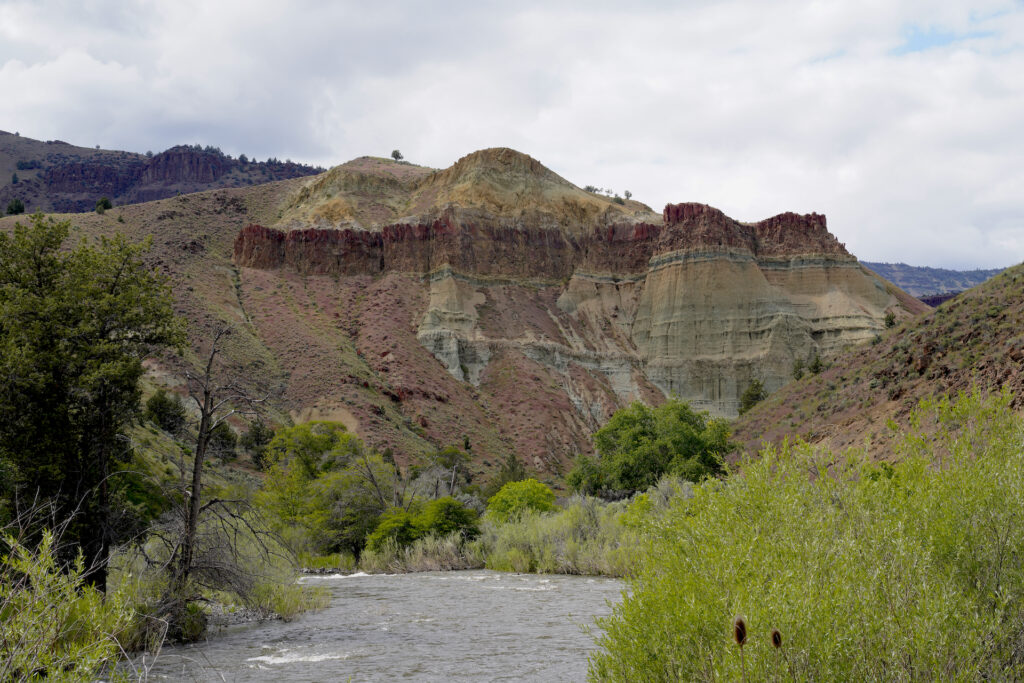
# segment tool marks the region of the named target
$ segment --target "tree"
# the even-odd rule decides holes
[[[824,368],[823,362],[820,358],[819,354],[816,352],[813,358],[808,367],[808,368],[812,374],[819,374]]]
[[[108,197],[102,197],[96,202],[95,209],[96,213],[101,214],[105,213],[106,210],[112,208],[112,204]]]
[[[9,215],[16,215],[24,213],[25,209],[25,206],[22,200],[18,198],[14,198],[9,201],[5,212]]]
[[[187,412],[178,394],[169,394],[162,388],[156,391],[146,402],[146,407],[144,418],[153,421],[165,431],[173,435],[178,435],[185,428],[187,417]]]
[[[239,440],[239,444],[250,457],[257,468],[263,469],[265,466],[267,447],[274,436],[274,431],[261,420],[257,418]]]
[[[759,402],[766,398],[767,394],[760,380],[754,378],[750,383],[740,398],[739,412],[740,416],[748,411]]]
[[[526,511],[548,512],[556,509],[554,493],[549,487],[535,479],[528,479],[523,481],[507,483],[488,503],[487,515],[500,522],[507,522],[517,519]]]
[[[397,149],[394,149],[391,154],[391,158],[397,162],[398,161],[402,160],[404,158],[401,152]]]
[[[885,316],[884,320],[884,324],[886,328],[891,328],[895,326],[896,322],[895,315],[893,311],[888,311]]]
[[[11,184],[16,184],[19,182],[19,178],[16,172],[12,174]]]
[[[590,487],[601,485],[610,491],[629,492],[644,490],[653,485],[665,474],[674,474],[693,482],[718,473],[722,470],[721,458],[729,448],[729,430],[725,420],[709,418],[706,414],[693,412],[687,403],[673,399],[653,409],[638,401],[616,412],[605,426],[595,433],[594,442],[598,457],[596,464],[598,474],[586,459],[577,462],[578,472],[570,473],[569,481]]]
[[[624,191],[624,196],[626,200],[630,200],[632,196],[632,195],[631,191],[627,190]]]
[[[793,364],[792,371],[792,375],[795,380],[799,380],[803,377],[805,370],[805,361],[801,358],[795,358]]]
[[[495,494],[506,484],[512,482],[525,480],[529,476],[525,466],[516,453],[513,452],[508,454],[493,477],[488,483],[483,492],[485,498],[490,498]]]
[[[132,245],[121,235],[63,250],[71,225],[36,213],[27,226],[16,223],[13,235],[0,234],[0,459],[8,462],[12,495],[50,500],[59,519],[74,517],[62,539],[70,544],[60,551],[68,563],[81,547],[90,583],[104,590],[109,547],[116,537],[119,512],[111,507],[117,488],[133,475],[121,471],[132,453],[125,431],[139,414],[142,359],[158,348],[182,344],[182,326],[174,314],[171,294],[164,278],[142,263],[148,243]]]

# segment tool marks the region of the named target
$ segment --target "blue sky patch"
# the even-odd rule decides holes
[[[891,51],[890,54],[901,55],[943,47],[965,40],[990,37],[996,34],[991,31],[981,31],[962,33],[958,33],[935,27],[924,28],[917,25],[913,25],[904,29],[904,43]]]

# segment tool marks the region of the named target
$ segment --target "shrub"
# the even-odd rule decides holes
[[[884,324],[886,328],[890,328],[894,327],[896,323],[895,314],[891,311],[886,313],[884,320]]]
[[[386,542],[391,542],[400,547],[407,546],[422,535],[415,522],[413,517],[406,509],[394,508],[382,514],[376,527],[366,538],[366,545],[370,550],[379,551]]]
[[[792,372],[792,377],[796,380],[800,380],[804,376],[805,370],[805,361],[801,358],[796,358],[793,363]]]
[[[95,209],[96,213],[101,214],[105,213],[105,211],[112,208],[112,204],[108,197],[102,197],[96,202]]]
[[[267,447],[274,435],[274,431],[261,420],[258,419],[252,423],[247,431],[243,433],[239,441],[239,445],[249,454],[253,462],[258,468],[263,469],[266,463],[266,453]]]
[[[1024,528],[1018,521],[1024,505],[1024,460],[1021,419],[1008,410],[1009,397],[985,402],[976,395],[922,406],[911,420],[912,427],[895,449],[896,464],[875,464],[850,451],[843,458],[802,445],[746,462],[737,476],[696,486],[693,499],[677,499],[664,519],[644,525],[640,568],[624,601],[601,624],[600,651],[591,657],[590,676],[596,680],[740,680],[744,675],[738,648],[727,638],[734,615],[745,614],[749,638],[743,653],[748,680],[1020,680],[1024,671],[1018,652],[1024,617]],[[769,638],[776,628],[781,635],[781,654]]]
[[[404,158],[401,152],[397,149],[394,149],[391,154],[391,158],[396,161],[400,161]]]
[[[730,448],[728,424],[722,419],[709,419],[706,413],[694,413],[687,403],[672,399],[653,409],[639,402],[617,411],[605,426],[594,434],[594,443],[599,457],[596,464],[601,476],[595,477],[591,464],[582,459],[576,464],[586,470],[578,473],[570,473],[568,481],[593,487],[598,484],[614,491],[631,492],[646,490],[666,474],[672,473],[697,481],[722,471],[721,456]]]
[[[535,479],[528,479],[523,481],[511,482],[503,486],[488,502],[487,515],[498,521],[505,522],[516,519],[526,511],[547,512],[556,510],[554,493],[549,487]]]
[[[477,525],[477,513],[451,497],[447,496],[426,503],[416,517],[414,522],[421,535],[447,536],[454,533],[458,533],[467,538],[474,538],[479,532]]]
[[[740,398],[739,410],[738,411],[740,415],[744,414],[754,406],[765,398],[767,394],[760,380],[754,379],[750,383]]]
[[[9,537],[2,540],[8,552],[0,555],[0,679],[5,681],[54,680],[98,680],[102,670],[116,663],[122,651],[118,640],[132,623],[133,613],[118,592],[106,596],[86,584],[83,578],[85,572],[81,554],[71,567],[60,567],[55,559],[53,534],[46,530],[38,547],[33,552]]]
[[[154,422],[165,431],[174,435],[179,434],[186,424],[187,412],[178,394],[170,394],[161,388],[156,391],[146,402],[145,418]]]
[[[227,422],[219,422],[210,432],[210,436],[209,445],[211,452],[225,460],[229,460],[235,457],[238,438],[234,431]]]
[[[5,212],[9,215],[18,215],[24,213],[25,209],[25,206],[22,200],[18,198],[14,198],[9,201]]]

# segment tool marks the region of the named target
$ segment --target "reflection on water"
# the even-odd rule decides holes
[[[587,654],[593,647],[593,638],[581,628],[610,611],[609,602],[618,602],[624,584],[614,579],[563,576],[506,574],[487,571],[464,571],[389,575],[339,575],[303,578],[305,583],[327,586],[332,594],[331,606],[287,623],[278,622],[232,627],[204,644],[165,649],[150,675],[170,680],[228,681],[388,681],[392,680],[453,681],[572,681],[585,679]]]

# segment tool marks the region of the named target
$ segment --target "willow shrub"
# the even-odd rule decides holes
[[[94,680],[123,656],[120,639],[133,622],[135,615],[122,596],[116,593],[106,597],[85,583],[83,562],[80,554],[72,567],[60,567],[55,558],[53,535],[46,531],[37,549],[31,550],[8,537],[3,540],[5,554],[0,560],[0,681],[54,680],[59,681]]]
[[[895,455],[896,464],[872,464],[853,452],[838,458],[803,445],[763,453],[759,460],[744,463],[739,475],[698,485],[691,499],[678,498],[669,512],[647,524],[640,568],[624,601],[601,624],[600,649],[589,660],[593,680],[877,680],[1003,680],[1024,678],[1024,470],[1021,421],[1009,411],[1007,398],[983,400],[975,395],[921,406]],[[748,639],[742,655],[730,635],[735,616],[745,615]],[[771,644],[772,629],[780,630],[782,648]]]

